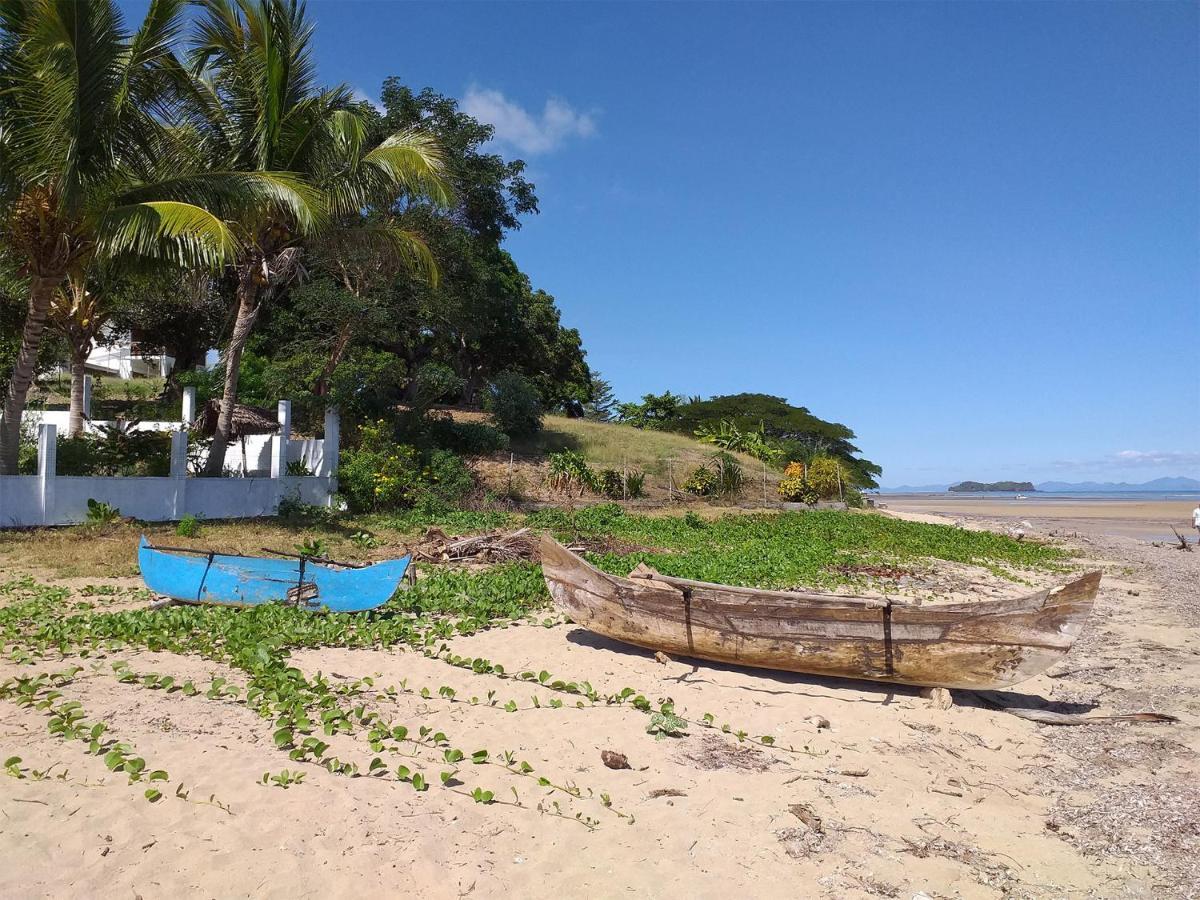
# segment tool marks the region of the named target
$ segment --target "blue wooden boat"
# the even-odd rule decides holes
[[[411,561],[411,556],[358,567],[336,564],[303,556],[292,558],[253,557],[182,548],[154,548],[143,535],[140,540],[138,558],[143,580],[151,591],[181,602],[246,607],[269,603],[282,603],[304,609],[340,612],[362,612],[380,607],[396,592]]]

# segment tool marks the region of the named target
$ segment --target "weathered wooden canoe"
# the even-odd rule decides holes
[[[628,579],[604,573],[548,537],[540,545],[545,582],[557,606],[576,623],[598,634],[642,647],[712,661],[821,675],[950,688],[999,689],[1036,676],[1065,655],[1078,637],[1091,610],[1100,580],[1100,572],[1089,573],[1063,586],[1012,599],[920,606],[873,598],[776,591],[718,585],[665,576],[644,569]]]
[[[327,609],[334,612],[359,612],[373,609],[387,602],[399,586],[410,561],[410,556],[355,568],[325,564],[306,557],[284,558],[254,557],[180,548],[153,548],[143,535],[139,545],[139,565],[144,582],[152,591],[181,602],[245,607],[277,602],[312,610]]]

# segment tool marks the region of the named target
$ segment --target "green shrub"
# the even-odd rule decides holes
[[[90,525],[106,525],[118,521],[121,517],[120,509],[106,502],[97,500],[89,497],[87,504],[86,522]]]
[[[510,436],[524,436],[536,433],[541,429],[543,412],[539,393],[533,383],[519,373],[507,372],[498,376],[489,387],[485,397],[485,407],[492,415],[500,429]]]
[[[414,375],[411,394],[415,406],[424,407],[451,399],[462,391],[465,381],[448,366],[435,362],[427,362],[420,366]]]
[[[427,455],[420,480],[414,493],[413,504],[423,509],[438,508],[451,506],[461,501],[474,487],[474,480],[471,471],[457,454],[447,450],[436,450]]]
[[[598,475],[596,481],[597,492],[611,499],[624,499],[624,481],[620,472],[609,468],[601,471]]]
[[[597,484],[597,476],[589,466],[581,453],[574,451],[562,451],[548,454],[549,472],[547,478],[547,482],[551,489],[567,493],[577,490],[580,495],[587,489],[594,489]]]
[[[682,485],[683,490],[698,496],[713,496],[717,491],[719,482],[717,474],[711,469],[705,465],[701,465],[694,469]]]
[[[596,477],[594,488],[594,492],[614,500],[627,499],[635,499],[644,495],[644,486],[645,474],[637,471],[622,473],[612,468],[602,470]]]
[[[200,529],[200,523],[197,517],[192,514],[187,514],[180,519],[176,526],[175,532],[177,536],[191,537],[195,537],[199,535]]]
[[[306,503],[300,500],[298,491],[295,495],[282,497],[278,507],[277,516],[292,525],[300,525],[318,528],[333,528],[337,523],[337,512],[330,507]]]
[[[842,484],[842,478],[839,461],[829,456],[821,456],[812,460],[807,467],[807,479],[809,483],[817,493],[820,499],[838,498]]]
[[[434,446],[473,456],[490,455],[510,448],[510,439],[506,434],[494,426],[481,422],[457,422],[449,418],[432,418],[428,423],[428,435]]]
[[[59,437],[57,444],[56,470],[59,476],[167,476],[170,469],[170,433],[154,431],[133,431],[129,425],[118,423],[103,427],[99,434],[86,434],[75,437]]]
[[[713,467],[717,482],[716,493],[727,498],[736,495],[741,489],[744,479],[742,467],[732,455],[726,452],[718,452],[712,456]]]
[[[637,499],[644,496],[644,491],[645,473],[640,471],[630,471],[625,475],[626,492],[628,499]]]
[[[455,453],[444,450],[422,452],[409,445],[394,443],[388,423],[379,422],[362,426],[357,447],[341,452],[338,472],[340,490],[352,512],[382,511],[418,506],[438,506],[458,502],[474,486],[470,471]]]

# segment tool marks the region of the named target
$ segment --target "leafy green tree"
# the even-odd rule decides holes
[[[668,391],[660,395],[648,393],[643,396],[641,404],[630,402],[617,404],[617,421],[639,428],[654,430],[677,430],[676,426],[679,418],[679,409],[685,399],[681,396]]]
[[[526,377],[514,372],[500,373],[489,387],[485,399],[485,407],[492,415],[500,429],[511,437],[525,436],[536,433],[542,426],[542,407],[537,389]]]
[[[169,268],[121,279],[118,285],[109,290],[118,293],[111,318],[112,332],[120,334],[137,333],[142,348],[160,352],[174,359],[173,369],[168,377],[168,394],[177,395],[182,378],[205,362],[206,352],[217,345],[227,322],[231,290],[226,282],[205,270]]]
[[[722,421],[742,433],[759,432],[766,441],[782,450],[778,462],[799,461],[809,462],[820,456],[830,456],[840,461],[845,479],[850,483],[863,487],[874,487],[881,470],[878,465],[861,457],[859,448],[854,444],[855,433],[845,425],[820,419],[806,408],[789,405],[784,398],[759,393],[745,393],[689,402],[678,407],[676,416],[667,426],[670,430],[693,434],[699,431],[720,430]]]
[[[617,401],[610,382],[601,376],[600,372],[592,371],[590,375],[590,387],[591,397],[584,405],[583,409],[585,418],[601,421],[609,421],[614,417]]]
[[[28,302],[19,347],[8,383],[0,432],[0,475],[16,472],[21,418],[34,377],[50,303],[70,273],[86,270],[92,260],[131,255],[169,258],[189,267],[218,266],[233,257],[238,239],[210,206],[218,189],[177,177],[185,169],[180,136],[167,130],[177,67],[171,48],[179,31],[184,0],[153,0],[140,28],[127,33],[115,1],[0,0],[0,234],[27,277]],[[226,199],[242,203],[260,201],[258,184],[244,183],[242,192]]]
[[[240,361],[262,306],[299,274],[303,244],[321,234],[391,254],[412,271],[434,280],[437,269],[427,248],[415,233],[387,217],[368,218],[363,210],[390,209],[400,196],[447,200],[441,153],[431,135],[417,128],[396,132],[375,143],[368,143],[368,119],[346,85],[322,89],[316,84],[311,29],[303,2],[284,0],[201,0],[190,64],[193,77],[187,100],[189,123],[201,138],[208,163],[213,170],[254,173],[286,170],[305,186],[304,203],[290,208],[264,204],[235,221],[243,243],[234,264],[237,314],[227,347],[222,409],[206,466],[206,475],[221,474],[237,396]]]
[[[522,159],[508,160],[485,149],[494,134],[493,126],[480,122],[458,109],[457,101],[426,88],[416,94],[395,76],[384,80],[380,98],[385,111],[376,121],[379,136],[419,127],[435,135],[445,163],[445,176],[453,188],[454,202],[444,213],[451,223],[492,244],[498,244],[506,233],[520,228],[520,216],[538,212],[535,188],[524,176],[526,164]]]

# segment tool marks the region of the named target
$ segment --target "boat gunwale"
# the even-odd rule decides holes
[[[145,549],[168,556],[183,553],[203,557],[208,557],[215,561],[220,558],[277,561],[294,560],[298,562],[302,560],[308,565],[314,565],[331,572],[351,571],[364,572],[380,566],[393,564],[407,560],[410,566],[414,555],[410,552],[399,558],[359,564],[337,561],[322,557],[307,556],[302,554],[283,555],[279,556],[259,555],[194,548],[157,546],[150,543],[146,536],[142,535],[139,550]]]
[[[579,564],[602,578],[642,586],[657,583],[680,589],[727,591],[772,599],[813,602],[864,608],[902,610],[924,613],[971,613],[979,615],[999,614],[1040,601],[1042,605],[1048,600],[1073,588],[1089,589],[1086,583],[1094,579],[1098,583],[1102,574],[1101,570],[1091,570],[1064,584],[1013,597],[951,603],[922,605],[884,598],[773,590],[700,581],[655,573],[653,577],[641,578],[617,575],[603,571],[575,552],[548,536],[544,536],[543,541],[548,542]],[[544,542],[542,557],[546,556]]]

